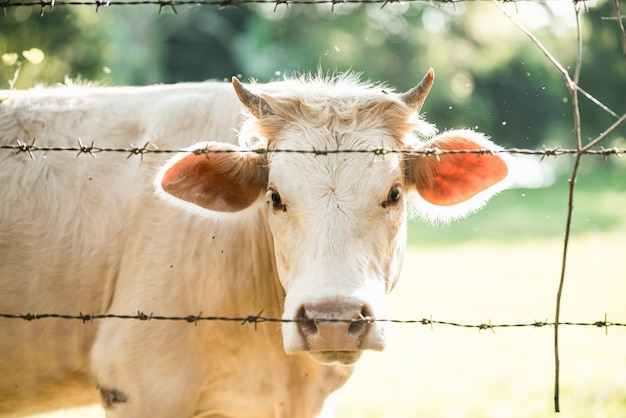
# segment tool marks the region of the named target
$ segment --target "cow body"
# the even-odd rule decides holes
[[[154,153],[127,158],[116,153],[100,153],[95,157],[67,152],[35,152],[33,160],[28,153],[0,152],[0,313],[19,314],[29,313],[147,315],[244,317],[258,313],[292,322],[247,325],[218,321],[182,322],[109,319],[86,322],[58,319],[26,321],[0,319],[0,416],[11,416],[102,401],[109,417],[312,417],[319,413],[327,396],[345,382],[361,350],[384,348],[385,324],[377,322],[331,322],[335,319],[386,318],[385,297],[398,277],[403,252],[406,212],[400,193],[410,186],[404,178],[407,165],[401,155],[341,154],[322,156],[288,153],[236,153],[237,129],[242,147],[309,149],[402,148],[405,135],[416,129],[428,134],[430,126],[416,119],[411,123],[409,107],[390,121],[389,115],[403,106],[400,99],[380,99],[382,92],[344,80],[354,91],[365,90],[366,104],[359,104],[353,91],[345,95],[358,111],[323,113],[305,101],[332,105],[334,98],[305,98],[307,89],[290,87],[293,81],[256,87],[257,95],[224,83],[201,83],[135,88],[69,87],[0,92],[0,144],[33,141],[42,146],[65,147],[93,143],[99,147],[124,148],[132,145],[177,149],[199,141],[216,141],[195,146],[201,150],[229,147],[234,152],[222,154],[180,154],[164,166],[157,177],[155,193],[151,183],[168,156]],[[361,195],[375,203],[364,211]],[[372,179],[383,177],[377,188],[367,188]],[[244,105],[252,114],[242,126]],[[503,179],[501,173],[480,191]],[[362,117],[376,111],[368,124]],[[309,136],[310,129],[325,133]],[[330,92],[334,85],[323,83]]]

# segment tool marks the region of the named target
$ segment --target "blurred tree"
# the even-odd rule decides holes
[[[626,57],[621,53],[622,49],[619,36],[617,21],[610,18],[615,16],[613,2],[605,2],[604,7],[589,9],[589,18],[585,20],[585,36],[591,41],[584,44],[585,65],[581,73],[580,84],[583,89],[590,93],[620,116],[626,112],[625,106],[626,102]],[[583,140],[592,139],[596,137],[607,127],[615,121],[615,117],[606,112],[601,110],[589,100],[581,96],[580,103],[580,109],[585,121],[583,128]],[[626,140],[626,126],[622,125],[619,131]],[[622,17],[626,12],[626,4],[622,3],[621,8]]]
[[[195,7],[181,12],[179,16],[166,15],[161,17],[158,21],[163,42],[165,79],[169,82],[184,80],[197,81],[209,79],[222,79],[227,78],[241,71],[241,65],[238,61],[236,52],[235,41],[241,36],[245,36],[247,23],[255,16],[250,9],[228,8],[218,11],[213,8],[201,7]]]
[[[66,76],[96,80],[108,81],[107,70],[102,63],[101,52],[109,40],[102,36],[104,30],[93,23],[97,20],[97,16],[92,10],[64,7],[60,7],[51,12],[46,8],[42,17],[38,8],[20,6],[6,9],[6,16],[0,16],[0,56],[4,54],[17,54],[17,61],[9,65],[4,59],[0,64],[0,88],[8,88],[8,82],[14,78],[19,68],[14,88],[26,88],[38,83],[62,82]],[[35,64],[24,56],[23,52],[33,48],[41,50],[44,54],[43,61]]]

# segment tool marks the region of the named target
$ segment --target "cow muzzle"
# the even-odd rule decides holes
[[[313,359],[322,364],[338,363],[347,364],[353,364],[359,359],[363,350],[383,350],[385,343],[385,333],[381,323],[374,320],[373,311],[367,303],[351,300],[330,299],[319,302],[302,304],[297,310],[291,330],[295,335],[290,344],[286,344],[286,350],[292,353],[305,351],[309,353]]]

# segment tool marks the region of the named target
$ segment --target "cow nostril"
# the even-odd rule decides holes
[[[366,306],[363,306],[358,316],[359,317],[354,318],[348,329],[349,334],[353,336],[357,336],[365,333],[368,328],[372,318],[371,314],[369,310]]]
[[[311,336],[315,336],[318,332],[318,328],[317,324],[314,319],[308,317],[306,310],[303,305],[298,311],[296,318],[297,325],[301,332],[305,335]]]
[[[367,327],[367,323],[364,322],[360,320],[355,320],[358,322],[352,322],[349,327],[348,331],[350,335],[358,335],[364,332],[365,328]]]

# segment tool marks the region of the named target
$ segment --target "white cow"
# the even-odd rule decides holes
[[[116,153],[83,154],[35,151],[32,159],[26,152],[0,151],[0,314],[48,313],[187,316],[192,315],[238,317],[256,314],[288,320],[281,324],[269,322],[254,325],[217,321],[183,322],[110,319],[87,321],[60,319],[21,320],[0,318],[0,416],[12,416],[102,401],[108,417],[313,417],[321,411],[325,398],[345,382],[363,349],[383,350],[386,338],[387,313],[386,298],[398,278],[405,246],[407,197],[413,194],[418,211],[429,219],[450,219],[477,209],[505,184],[508,170],[502,155],[458,153],[428,156],[407,152],[332,153],[338,150],[498,149],[481,134],[466,130],[448,131],[423,142],[435,130],[417,116],[434,78],[431,69],[418,86],[404,94],[393,93],[379,85],[360,85],[353,76],[311,77],[246,87],[233,78],[233,86],[215,82],[132,88],[109,88],[78,86],[0,92],[0,145],[37,140],[36,145],[62,147],[93,143],[101,147],[128,147],[129,143],[171,150],[199,141],[194,152],[182,152],[163,165],[163,154],[128,157]],[[279,150],[332,151],[326,155],[286,152]],[[244,152],[248,148],[276,150],[280,152]]]

